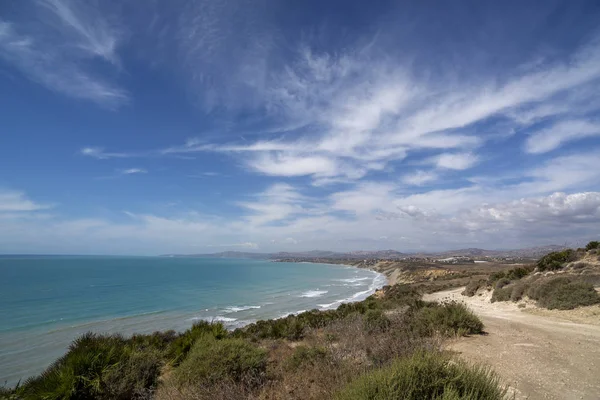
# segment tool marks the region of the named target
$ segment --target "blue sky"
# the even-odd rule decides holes
[[[40,0],[0,3],[0,253],[148,254],[327,249],[338,250],[378,249],[433,250],[462,247],[511,248],[555,243],[577,245],[600,236],[600,35],[600,4],[596,1],[493,2],[481,1],[362,2],[358,1],[108,1]]]

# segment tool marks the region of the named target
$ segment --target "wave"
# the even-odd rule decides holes
[[[308,298],[320,297],[321,296],[328,293],[328,291],[326,290],[310,290],[301,294],[299,297]]]
[[[336,308],[343,303],[347,303],[361,301],[365,299],[377,290],[384,286],[387,281],[386,277],[384,275],[377,273],[373,279],[367,290],[360,291],[355,293],[351,296],[347,298],[337,300],[331,303],[325,304],[317,304],[322,309],[332,309]],[[371,279],[369,278],[358,278],[361,280]]]
[[[354,278],[342,279],[337,279],[337,281],[341,282],[350,283],[354,283],[362,281],[368,280],[371,278],[367,277],[362,277],[358,278]]]
[[[234,313],[238,312],[243,311],[254,309],[259,309],[262,307],[260,306],[231,306],[226,308],[225,308],[224,312],[227,313]]]
[[[285,318],[291,315],[297,315],[307,311],[308,310],[297,310],[299,311],[289,312],[285,313],[280,315],[274,318],[277,319]]]
[[[236,318],[232,318],[216,315],[218,316],[204,317],[193,317],[188,320],[194,321],[203,320],[203,321],[214,322],[225,322],[223,323],[234,322],[238,320]]]

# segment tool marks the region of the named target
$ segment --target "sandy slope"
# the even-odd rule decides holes
[[[426,295],[424,299],[429,301],[458,300],[468,305],[485,323],[487,335],[459,339],[450,343],[449,347],[467,360],[491,365],[511,387],[515,391],[517,399],[591,399],[600,400],[600,318],[593,308],[583,320],[590,323],[571,322],[567,319],[582,321],[581,317],[569,318],[568,312],[557,313],[535,314],[528,310],[524,311],[511,302],[499,303],[489,303],[490,294],[486,292],[470,298],[460,295],[463,288]]]

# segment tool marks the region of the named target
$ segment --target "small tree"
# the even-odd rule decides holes
[[[591,241],[586,245],[586,249],[587,251],[600,248],[600,241]]]

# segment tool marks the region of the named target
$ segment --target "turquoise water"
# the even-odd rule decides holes
[[[69,343],[77,336],[87,331],[130,334],[134,332],[146,333],[166,329],[185,330],[199,319],[221,321],[232,329],[260,319],[274,318],[315,308],[322,309],[334,308],[343,302],[362,300],[385,283],[384,277],[373,272],[344,266],[303,263],[278,263],[266,261],[233,259],[135,257],[93,257],[65,256],[15,257],[5,256],[0,259],[0,383],[14,384],[19,380],[40,372],[50,363],[64,353]]]

